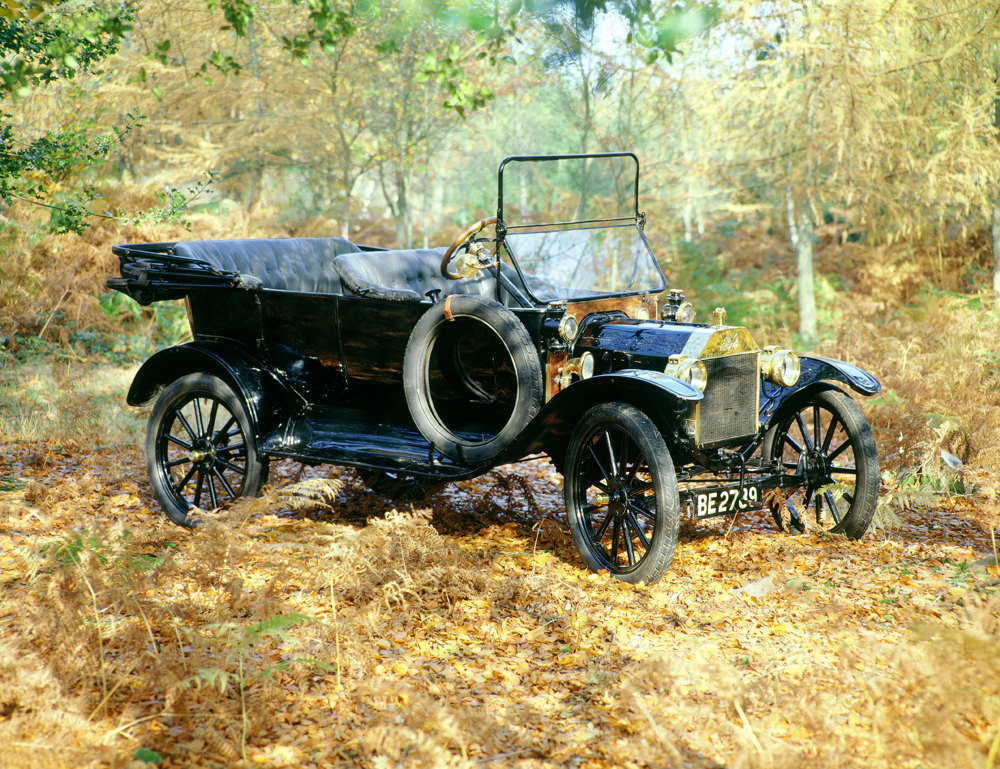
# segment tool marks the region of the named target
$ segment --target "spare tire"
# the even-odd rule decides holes
[[[417,322],[409,338],[404,357],[403,376],[406,399],[416,427],[426,440],[444,455],[468,464],[489,462],[512,443],[539,411],[543,402],[542,370],[537,351],[527,329],[511,311],[496,301],[477,295],[452,295],[432,306]]]

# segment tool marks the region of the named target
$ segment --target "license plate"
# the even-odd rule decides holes
[[[697,489],[691,490],[691,498],[694,515],[696,519],[728,514],[763,507],[761,488],[752,482],[741,485]]]

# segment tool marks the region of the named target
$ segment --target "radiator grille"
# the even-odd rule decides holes
[[[706,447],[755,435],[758,428],[759,351],[702,359],[707,369],[708,382],[703,398],[698,407],[698,445]]]

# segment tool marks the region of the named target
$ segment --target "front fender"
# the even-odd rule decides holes
[[[156,353],[143,364],[135,375],[126,399],[129,405],[136,406],[151,402],[162,388],[181,377],[194,373],[209,373],[219,377],[242,396],[259,435],[266,432],[284,420],[299,400],[291,390],[274,377],[259,359],[248,350],[237,345],[210,340],[198,340],[162,350]]]
[[[648,415],[668,438],[675,436],[680,440],[680,417],[688,411],[690,404],[701,400],[704,396],[698,389],[679,379],[654,370],[624,369],[612,373],[597,375],[585,380],[578,381],[560,391],[547,402],[539,414],[525,430],[525,439],[511,450],[512,459],[543,450],[553,455],[553,447],[564,443],[585,412],[591,407],[600,403],[614,401],[630,403]]]
[[[858,393],[868,396],[878,393],[881,389],[881,385],[877,379],[867,371],[843,361],[816,356],[802,356],[800,360],[801,372],[798,382],[790,387],[783,387],[766,382],[762,383],[759,413],[761,423],[767,423],[784,403],[792,396],[807,391],[817,391],[833,387],[832,382],[839,382],[845,384]]]

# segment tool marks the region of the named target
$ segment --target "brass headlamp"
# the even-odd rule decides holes
[[[760,357],[760,363],[762,376],[773,383],[787,387],[794,385],[800,377],[801,369],[799,357],[795,352],[775,346],[764,347]]]
[[[707,369],[701,360],[682,355],[673,355],[668,359],[668,363],[664,370],[666,374],[673,376],[693,386],[703,393],[707,385]]]

